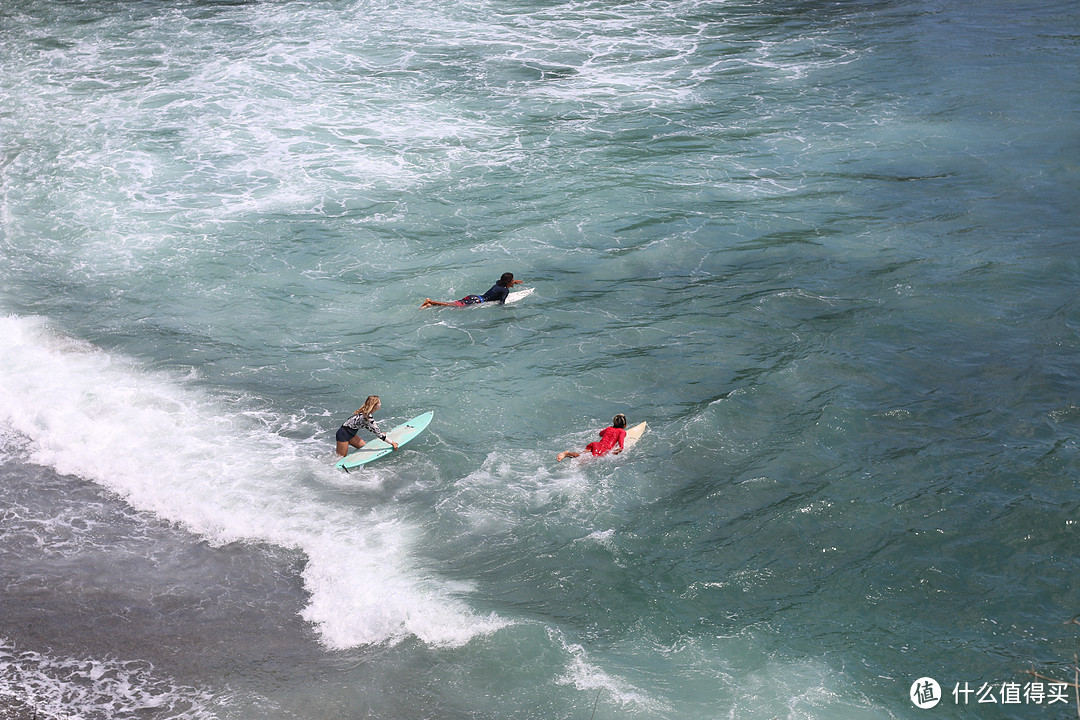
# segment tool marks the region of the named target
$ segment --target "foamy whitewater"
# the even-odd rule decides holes
[[[0,9],[0,696],[46,717],[189,719],[471,718],[626,719],[1065,718],[1076,712],[1071,665],[1080,645],[1077,569],[1080,371],[1080,6],[1069,2],[658,2],[537,4],[14,0]],[[432,409],[431,428],[398,452],[348,475],[334,469],[334,431],[371,394],[380,394],[384,429]],[[580,450],[620,412],[651,429],[621,456],[554,462],[559,450]],[[507,270],[536,292],[513,306],[419,309],[421,301],[482,293]]]

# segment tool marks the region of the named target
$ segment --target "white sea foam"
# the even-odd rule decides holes
[[[414,563],[409,548],[414,529],[399,519],[362,507],[322,501],[301,480],[333,472],[328,454],[311,457],[301,444],[270,432],[265,418],[248,412],[241,401],[212,397],[180,379],[147,371],[132,362],[55,332],[38,318],[0,317],[0,423],[28,440],[24,450],[31,461],[92,480],[118,493],[134,507],[181,524],[214,543],[258,541],[302,549],[310,560],[303,576],[311,599],[303,615],[317,627],[325,644],[335,648],[398,641],[411,635],[433,645],[458,645],[505,624],[498,617],[478,617],[459,596],[463,588],[447,584]],[[253,462],[255,448],[262,454]]]
[[[219,717],[212,697],[194,688],[179,686],[164,678],[149,663],[108,658],[76,658],[48,655],[18,649],[0,637],[0,695],[11,696],[31,709],[36,717],[52,717],[76,720],[107,717],[116,720],[146,717],[151,711],[155,717],[177,720],[211,720]]]
[[[606,704],[615,704],[621,707],[661,715],[671,711],[670,706],[662,700],[650,696],[624,679],[608,673],[591,660],[588,651],[579,644],[570,642],[557,631],[549,630],[550,639],[561,646],[568,657],[564,673],[554,681],[558,684],[568,685],[587,692],[598,692],[597,698],[603,697]]]
[[[565,461],[555,467],[554,451],[530,451],[508,458],[505,453],[490,453],[482,466],[458,482],[456,493],[444,499],[441,506],[462,517],[469,518],[477,531],[508,526],[518,519],[530,517],[539,509],[559,509],[558,518],[572,523],[589,522],[597,515],[619,504],[620,498],[607,477],[585,474],[580,462]]]

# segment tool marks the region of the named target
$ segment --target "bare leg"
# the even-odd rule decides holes
[[[575,458],[579,457],[580,453],[569,451],[565,451],[557,454],[557,462],[561,462],[564,458]]]
[[[337,441],[337,454],[342,457],[346,457],[349,451],[348,448],[351,446],[358,449],[363,447],[366,443],[356,435],[347,442]]]
[[[420,307],[421,309],[426,308],[438,306],[455,306],[458,304],[455,302],[451,302],[435,301],[427,297]]]

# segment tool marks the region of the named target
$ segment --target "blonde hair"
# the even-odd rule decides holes
[[[366,400],[360,409],[358,409],[353,415],[362,415],[370,417],[376,408],[381,402],[379,396],[375,395],[371,395]]]

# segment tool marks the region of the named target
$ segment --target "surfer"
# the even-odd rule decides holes
[[[468,295],[460,300],[447,302],[441,301],[435,301],[429,298],[425,299],[420,308],[426,308],[440,306],[464,307],[484,302],[496,302],[504,304],[510,288],[525,281],[514,279],[513,273],[506,272],[499,279],[484,295]]]
[[[625,415],[621,413],[614,416],[612,425],[599,432],[601,439],[588,444],[585,449],[591,452],[594,457],[603,456],[614,447],[617,443],[619,447],[612,453],[618,455],[624,448],[624,441],[627,433],[625,429],[627,421]],[[577,458],[581,453],[565,451],[558,454],[556,459],[559,463],[566,458]]]
[[[357,436],[358,430],[363,429],[371,432],[384,441],[389,443],[394,450],[398,450],[398,443],[388,440],[387,436],[379,430],[373,419],[373,413],[381,407],[381,400],[376,394],[368,397],[363,406],[354,413],[338,430],[336,434],[336,444],[337,454],[342,457],[347,456],[350,445],[358,449],[363,447],[366,443]]]

